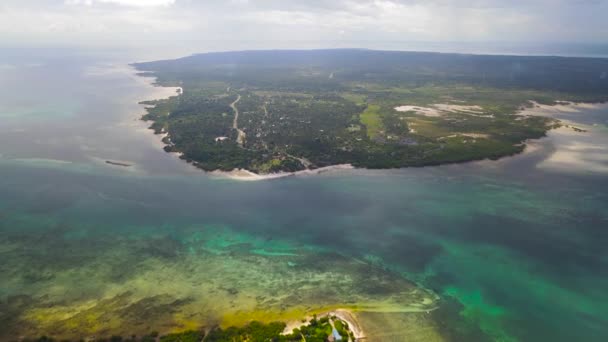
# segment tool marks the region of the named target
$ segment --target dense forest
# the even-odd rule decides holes
[[[157,77],[157,83],[164,86],[180,86],[183,92],[169,99],[145,102],[149,107],[144,119],[153,122],[151,128],[158,133],[167,133],[165,149],[170,152],[180,152],[183,158],[205,170],[230,170],[241,168],[260,173],[311,169],[338,164],[351,164],[356,167],[373,168],[390,168],[431,165],[500,157],[521,152],[527,139],[539,138],[558,123],[547,118],[519,115],[522,108],[538,103],[553,104],[557,101],[603,101],[608,99],[608,59],[548,57],[492,56],[343,49],[345,50],[275,51],[250,51],[200,54],[180,59],[134,64],[142,75]],[[238,137],[239,130],[245,135],[241,142]]]

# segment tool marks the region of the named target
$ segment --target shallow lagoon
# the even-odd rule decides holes
[[[137,101],[170,95],[173,90],[154,88],[123,65],[123,60],[96,59],[76,55],[47,57],[32,61],[12,60],[2,61],[0,144],[0,326],[0,339],[26,335],[81,337],[193,328],[202,326],[239,324],[249,319],[297,319],[306,314],[341,307],[356,309],[370,338],[401,341],[408,336],[438,341],[444,338],[512,340],[605,340],[608,336],[608,249],[608,177],[606,160],[608,111],[603,107],[551,114],[577,123],[589,132],[581,133],[566,129],[551,132],[549,138],[533,143],[527,154],[501,160],[427,168],[381,171],[347,170],[257,182],[242,182],[205,175],[161,150],[160,138],[151,134],[137,118],[144,112]],[[107,165],[104,160],[128,161],[133,167]]]

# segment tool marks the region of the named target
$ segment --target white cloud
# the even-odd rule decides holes
[[[169,6],[175,4],[175,0],[65,0],[65,3],[69,5],[84,5],[91,6],[97,4],[111,4],[127,6],[136,7],[146,7]]]
[[[283,40],[291,42],[319,40],[362,41],[500,41],[579,41],[608,43],[608,22],[604,19],[608,9],[608,1],[527,0],[331,0],[51,0],[0,0],[0,42],[61,42],[94,44],[120,42],[140,43],[144,40],[165,40],[168,44],[181,40],[185,42],[263,40]]]
[[[56,42],[60,43],[85,41],[89,44],[94,44],[102,39],[106,42],[113,40],[120,42],[140,39],[152,34],[159,34],[188,31],[192,29],[192,22],[173,15],[160,5],[160,0],[156,1],[159,6],[137,6],[135,0],[117,0],[126,6],[119,9],[110,7],[87,5],[88,0],[78,0],[79,4],[69,4],[65,3],[59,6],[49,6],[45,8],[14,6],[0,6],[0,39],[7,41],[11,38],[21,41],[28,40],[38,43],[42,42],[49,43]],[[110,0],[99,0],[105,2]]]

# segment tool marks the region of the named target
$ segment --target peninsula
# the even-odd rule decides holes
[[[364,168],[393,168],[434,165],[508,156],[524,151],[526,140],[540,138],[560,123],[549,118],[520,115],[521,110],[536,103],[552,105],[560,101],[595,102],[608,100],[608,59],[549,57],[495,56],[340,49],[336,50],[285,50],[208,53],[178,59],[134,64],[141,75],[157,77],[157,85],[182,87],[178,95],[167,99],[143,102],[149,111],[143,118],[152,122],[151,128],[158,134],[165,133],[165,151],[180,153],[182,158],[207,171],[244,169],[258,174],[299,171],[343,164]]]

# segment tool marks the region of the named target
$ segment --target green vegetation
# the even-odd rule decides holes
[[[366,109],[360,116],[360,120],[363,125],[365,125],[367,131],[367,135],[370,139],[374,139],[379,134],[383,127],[382,119],[379,114],[380,106],[376,105],[369,105]]]
[[[200,342],[204,336],[204,333],[197,331],[188,331],[180,333],[175,333],[167,335],[160,337],[159,341],[162,342]]]
[[[334,317],[324,317],[319,319],[315,316],[307,324],[295,329],[289,334],[283,334],[287,324],[280,322],[273,322],[266,324],[260,322],[254,321],[242,327],[231,327],[224,329],[218,327],[213,329],[206,334],[202,331],[190,330],[178,333],[173,333],[165,335],[159,337],[158,333],[154,332],[139,338],[134,335],[128,338],[124,338],[120,336],[113,336],[107,339],[101,338],[94,341],[103,342],[125,342],[129,341],[136,342],[199,342],[203,341],[208,342],[299,342],[303,341],[312,342],[326,342],[332,333],[332,322],[344,341],[355,340],[346,323]],[[37,339],[24,341],[41,342],[58,342],[55,339],[44,336]]]
[[[595,101],[608,100],[608,79],[599,77],[608,67],[608,59],[464,55],[360,50],[317,50],[313,51],[256,51],[202,54],[175,60],[135,64],[145,75],[156,76],[160,85],[183,87],[183,94],[166,100],[146,102],[150,107],[143,119],[153,121],[151,128],[158,133],[168,133],[166,151],[182,153],[182,158],[205,170],[229,170],[243,168],[260,173],[301,170],[346,163],[365,168],[389,168],[430,165],[500,157],[520,153],[526,140],[542,137],[556,123],[549,119],[516,115],[522,108],[533,105],[531,101],[552,105],[558,100]],[[230,105],[240,94],[238,126],[246,135],[242,146],[237,143],[237,130],[233,128],[234,112]],[[424,110],[395,110],[402,106],[419,107]]]
[[[283,322],[273,322],[266,324],[254,321],[243,327],[232,327],[225,329],[218,328],[211,331],[205,339],[204,341],[221,342],[261,341],[259,342],[268,341],[291,341],[284,338],[282,333],[286,326]]]

